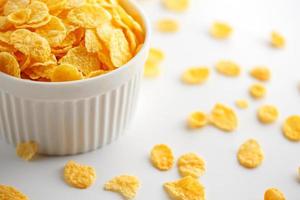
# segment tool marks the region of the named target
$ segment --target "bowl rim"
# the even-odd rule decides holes
[[[109,72],[102,75],[85,79],[79,80],[70,81],[58,82],[50,82],[34,81],[20,78],[9,75],[0,71],[0,79],[4,78],[8,81],[13,81],[25,84],[29,86],[34,86],[49,87],[54,86],[52,87],[69,86],[67,87],[73,86],[77,86],[81,84],[86,84],[93,81],[104,79],[115,74],[120,73],[130,67],[143,53],[146,49],[148,45],[150,42],[151,33],[150,22],[144,10],[135,2],[131,0],[128,1],[128,2],[132,8],[136,11],[140,17],[144,27],[143,27],[145,31],[145,38],[141,48],[137,54],[133,57],[125,64]]]

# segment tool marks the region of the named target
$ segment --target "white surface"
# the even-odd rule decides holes
[[[152,80],[144,80],[138,110],[127,136],[104,148],[88,154],[69,157],[42,157],[30,163],[23,162],[16,157],[13,148],[1,142],[0,147],[0,183],[15,186],[35,200],[69,199],[76,200],[88,199],[95,200],[121,199],[118,195],[102,190],[103,184],[112,177],[124,173],[137,175],[143,184],[136,199],[148,200],[157,199],[168,199],[162,187],[163,182],[179,179],[176,166],[169,172],[161,172],[153,168],[148,160],[149,151],[154,144],[161,143],[168,143],[173,149],[176,157],[186,152],[196,152],[207,160],[207,171],[200,181],[207,187],[207,200],[262,200],[265,189],[269,187],[278,187],[284,192],[288,200],[300,200],[300,183],[297,179],[297,169],[300,165],[300,143],[294,143],[287,140],[283,137],[280,129],[283,121],[290,114],[300,114],[300,95],[297,86],[300,80],[300,32],[299,28],[300,20],[300,1],[294,0],[250,0],[246,1],[234,0],[195,0],[192,8],[185,14],[172,15],[155,5],[159,1],[141,0],[153,20],[165,16],[173,16],[182,22],[182,29],[178,34],[170,35],[165,35],[154,33],[153,46],[160,47],[166,51],[167,58],[163,64],[163,73],[159,78]],[[192,132],[185,129],[185,117],[192,111],[199,109],[208,112],[216,102],[222,102],[234,106],[233,102],[238,98],[247,98],[250,102],[250,108],[246,110],[237,110],[241,125],[235,133],[224,133],[212,127],[207,127],[201,130]],[[243,66],[243,75],[236,79],[225,78],[213,72],[207,84],[200,86],[187,86],[180,83],[179,78],[185,68],[192,65],[205,65],[212,66],[219,58],[227,58],[235,60]],[[95,166],[98,174],[97,183],[87,190],[79,190],[70,187],[63,182],[61,175],[63,166],[70,159]],[[255,138],[261,143],[265,153],[265,160],[259,168],[252,170],[245,169],[238,164],[236,158],[236,152],[240,144],[250,137]],[[266,64],[272,69],[273,77],[271,82],[267,83],[268,95],[264,100],[254,101],[249,98],[247,91],[249,85],[255,81],[247,75],[247,69],[258,64]],[[215,18],[230,22],[235,29],[234,35],[230,40],[222,42],[211,39],[207,33],[207,29]],[[280,118],[276,124],[264,126],[257,122],[255,114],[257,107],[264,103],[271,103],[277,105],[281,112]],[[280,30],[287,38],[287,47],[283,50],[276,50],[269,48],[267,41],[269,34],[272,29]]]

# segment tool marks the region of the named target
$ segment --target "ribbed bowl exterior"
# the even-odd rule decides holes
[[[34,140],[40,145],[39,152],[43,154],[56,155],[64,155],[81,153],[93,150],[111,142],[119,137],[124,131],[131,119],[136,106],[137,96],[141,79],[141,70],[133,75],[132,79],[121,85],[117,88],[103,94],[82,99],[50,101],[28,99],[17,97],[2,91],[0,93],[0,134],[7,142],[15,145],[22,141]]]

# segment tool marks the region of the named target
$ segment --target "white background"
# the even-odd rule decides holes
[[[174,34],[161,34],[154,31],[152,46],[162,48],[166,54],[166,59],[162,65],[162,74],[158,78],[144,80],[137,112],[127,135],[111,145],[96,151],[82,155],[67,157],[40,157],[36,160],[28,163],[16,158],[14,149],[0,141],[0,183],[14,186],[24,192],[33,200],[42,200],[65,199],[80,200],[84,199],[95,200],[122,199],[116,194],[102,190],[103,184],[114,176],[125,173],[136,175],[141,179],[142,186],[136,199],[146,200],[161,199],[169,199],[162,188],[163,182],[180,179],[176,167],[167,172],[161,172],[153,168],[149,162],[149,152],[152,146],[158,143],[169,143],[177,157],[186,152],[196,152],[207,160],[207,172],[200,178],[205,186],[208,200],[262,200],[265,189],[272,187],[277,187],[284,192],[288,200],[300,200],[300,182],[297,178],[297,169],[300,165],[300,143],[290,142],[282,136],[281,129],[283,119],[292,114],[300,114],[300,94],[297,86],[300,80],[300,0],[194,0],[191,9],[183,14],[171,13],[160,7],[159,1],[149,0],[138,1],[146,10],[152,21],[164,17],[173,17],[181,22],[181,32]],[[233,133],[224,133],[212,127],[207,127],[200,130],[190,131],[185,128],[185,121],[188,114],[198,109],[208,113],[216,102],[221,102],[234,107],[234,101],[239,98],[249,99],[250,107],[246,110],[236,110],[240,120],[239,129]],[[74,189],[65,184],[62,178],[62,168],[69,159],[92,165],[97,169],[98,180],[91,188],[84,190]],[[265,160],[259,168],[251,170],[241,167],[235,158],[238,146],[248,138],[257,138],[265,152]],[[272,71],[272,80],[266,84],[268,91],[267,97],[263,100],[255,101],[250,98],[247,91],[250,84],[254,82],[246,72],[255,65],[268,65]],[[200,86],[188,86],[180,83],[180,75],[188,66],[205,65],[212,67],[211,79],[205,84]],[[227,78],[216,74],[213,68],[215,62],[222,58],[235,60],[243,67],[242,75],[238,78]],[[277,105],[281,113],[279,120],[275,124],[266,126],[259,123],[256,118],[256,109],[265,102]],[[234,28],[234,33],[228,41],[218,41],[211,38],[208,33],[208,29],[214,20],[228,21]],[[271,30],[277,30],[286,36],[287,47],[281,51],[270,48],[268,41]]]

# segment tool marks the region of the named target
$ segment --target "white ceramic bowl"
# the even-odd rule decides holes
[[[111,72],[101,76],[79,81],[55,83],[36,82],[27,80],[19,79],[0,72],[0,138],[4,138],[5,142],[15,145],[22,141],[35,140],[39,145],[39,153],[51,155],[66,155],[82,153],[96,149],[115,140],[122,134],[132,118],[137,102],[140,84],[143,72],[143,68],[149,49],[150,30],[147,18],[138,6],[130,1],[124,0],[127,4],[123,6],[127,11],[140,21],[144,28],[146,33],[145,43],[139,53],[125,65]]]

